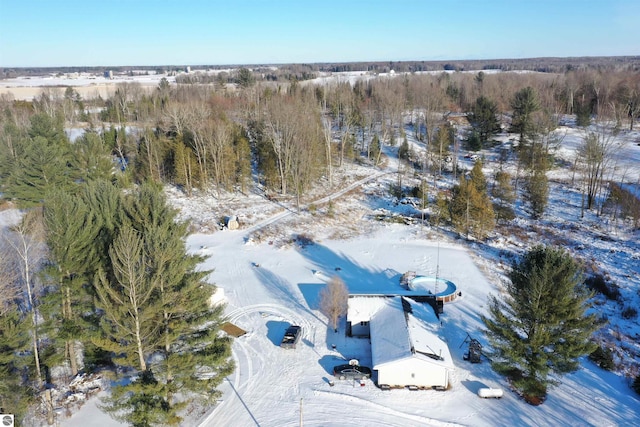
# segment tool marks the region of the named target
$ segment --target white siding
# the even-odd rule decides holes
[[[376,366],[378,384],[382,385],[406,387],[404,386],[431,387],[448,387],[448,371],[446,368],[415,357],[408,357],[408,358],[391,362],[381,365]]]

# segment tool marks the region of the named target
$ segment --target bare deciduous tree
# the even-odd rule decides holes
[[[595,131],[591,131],[586,134],[576,153],[584,184],[583,189],[582,217],[584,214],[584,207],[589,210],[593,208],[597,197],[603,186],[605,175],[610,167],[613,159],[613,155],[622,144],[614,136],[613,131],[607,124],[600,122],[595,125]],[[584,199],[586,195],[586,207]]]
[[[37,273],[45,259],[46,254],[45,237],[41,210],[37,209],[26,213],[21,222],[11,228],[11,233],[3,236],[9,250],[7,254],[13,268],[17,268],[17,280],[20,286],[21,299],[26,311],[30,313],[32,321],[32,342],[38,386],[42,385],[42,375],[39,351],[39,316],[37,308],[38,291],[37,286]]]
[[[342,315],[346,314],[347,308],[348,291],[344,282],[339,277],[334,276],[322,290],[320,293],[320,309],[329,319],[331,325],[336,333],[339,319]]]

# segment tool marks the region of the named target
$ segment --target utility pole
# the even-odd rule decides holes
[[[299,426],[302,427],[303,427],[303,398],[300,398],[300,411]]]

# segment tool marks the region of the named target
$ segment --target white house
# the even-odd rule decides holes
[[[437,332],[440,326],[440,322],[429,304],[416,302],[399,296],[390,297],[380,296],[351,296],[349,300],[349,316],[353,335],[364,335],[368,327],[371,345],[373,369],[377,374],[377,381],[381,388],[407,387],[412,388],[448,388],[449,378],[454,366],[447,344],[439,337]]]

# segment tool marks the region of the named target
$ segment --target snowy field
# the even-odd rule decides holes
[[[25,76],[0,80],[0,94],[10,94],[15,100],[31,100],[36,97],[46,88],[59,90],[62,94],[66,87],[72,87],[85,99],[93,98],[99,96],[105,98],[112,96],[118,84],[125,83],[137,83],[143,88],[153,88],[157,87],[162,78],[166,78],[170,83],[175,84],[175,77],[167,74],[156,74],[150,71],[148,75],[141,71],[137,74],[130,76],[117,74],[112,78],[107,78],[102,75],[91,73],[69,73],[62,75],[55,74],[29,77]]]

